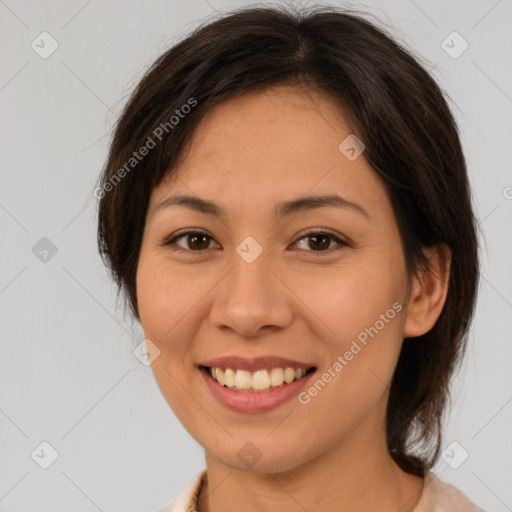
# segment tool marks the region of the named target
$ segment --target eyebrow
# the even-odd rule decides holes
[[[340,196],[335,194],[323,194],[306,196],[279,203],[273,207],[273,213],[276,217],[280,217],[297,212],[332,206],[340,208],[350,209],[370,219],[370,217],[366,210],[358,204]],[[219,217],[226,217],[226,210],[221,206],[212,201],[206,200],[198,197],[186,195],[178,195],[167,198],[154,207],[155,213],[165,208],[175,205],[183,206],[190,209]]]

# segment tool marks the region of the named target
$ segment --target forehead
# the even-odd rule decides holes
[[[331,98],[315,91],[284,86],[276,86],[265,90],[252,92],[220,103],[208,111],[197,127],[179,164],[162,184],[153,191],[152,203],[158,202],[172,191],[186,192],[220,201],[239,202],[276,202],[286,197],[302,196],[308,192],[323,193],[337,192],[345,196],[374,202],[379,200],[379,195],[385,194],[381,180],[362,156],[353,161],[348,160],[340,151],[339,146],[352,132],[339,106]]]
[[[223,159],[225,169],[231,161],[239,162],[242,158],[246,160],[248,165],[252,162],[261,163],[266,157],[274,159],[278,155],[285,157],[288,165],[294,161],[314,160],[320,151],[333,153],[332,140],[325,140],[325,135],[350,133],[342,112],[329,98],[311,90],[286,86],[276,86],[259,91],[254,91],[218,104],[207,113],[195,131],[184,159],[188,161],[182,168],[190,166],[197,161]]]

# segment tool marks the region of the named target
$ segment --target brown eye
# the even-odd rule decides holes
[[[196,234],[189,234],[184,236],[188,238],[188,248],[200,250],[204,250],[208,248],[209,242],[210,237],[209,236],[200,233]]]
[[[177,235],[166,241],[161,245],[168,246],[177,246],[179,250],[194,252],[198,252],[206,250],[209,248],[210,241],[213,240],[210,236],[204,233],[196,231],[187,231]],[[182,240],[186,241],[182,244]]]
[[[313,249],[314,250],[323,250],[328,249],[330,245],[331,237],[326,235],[311,235],[307,238],[309,238],[309,247]]]
[[[300,244],[306,241],[306,252],[322,254],[327,253],[331,253],[349,245],[334,234],[327,232],[322,232],[312,231],[302,236],[294,245]],[[162,245],[167,246],[171,246],[173,250],[185,252],[194,252],[198,253],[210,249],[209,245],[213,238],[203,232],[190,230],[177,235],[164,242]],[[334,246],[330,245],[334,242]]]
[[[308,241],[307,242],[307,247],[309,248],[309,252],[333,252],[329,249],[332,249],[331,242],[335,242],[338,246],[333,249],[336,250],[342,247],[339,246],[349,246],[348,244],[333,234],[326,232],[310,232],[300,238],[296,243],[297,244],[304,240]]]

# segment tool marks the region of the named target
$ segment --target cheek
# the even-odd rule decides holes
[[[163,345],[171,338],[183,322],[200,304],[201,298],[213,284],[209,285],[208,275],[199,275],[194,269],[170,264],[169,262],[155,257],[152,258],[141,253],[137,275],[137,297],[141,323],[145,332],[152,335]]]
[[[192,389],[193,379],[197,376],[190,371],[193,361],[193,350],[189,341],[192,335],[190,330],[201,313],[201,297],[205,292],[205,287],[193,285],[200,279],[196,273],[186,272],[153,255],[141,251],[137,273],[137,296],[141,323],[145,336],[158,346],[160,353],[151,366],[157,385],[169,406],[184,425],[188,424],[189,418],[201,413],[201,410],[195,411],[195,402],[190,400],[190,395],[184,391],[184,387]]]
[[[369,322],[364,327],[364,321],[346,317],[345,325],[339,327],[342,334],[338,336],[337,343],[329,346],[329,357],[325,365],[310,382],[310,386],[306,388],[300,397],[301,404],[305,404],[303,410],[303,417],[313,429],[325,430],[326,417],[330,426],[327,430],[335,437],[341,432],[349,432],[361,425],[367,418],[385,416],[386,405],[385,401],[396,366],[401,347],[400,326],[400,313],[396,313],[395,309],[390,309],[388,314],[384,313],[387,323],[380,319]],[[379,426],[382,420],[377,420]]]
[[[317,325],[322,326],[322,336],[332,349],[338,350],[342,349],[360,334],[378,322],[378,328],[382,325],[381,315],[385,316],[384,321],[391,319],[394,324],[401,323],[401,316],[397,314],[397,309],[401,309],[403,297],[404,285],[399,268],[390,271],[390,264],[373,262],[368,258],[354,258],[332,268],[322,267],[303,274],[293,281],[293,291],[305,303],[304,313],[309,308],[316,316],[310,316]]]
[[[376,407],[390,383],[397,362],[403,339],[404,306],[402,302],[405,283],[402,269],[397,267],[390,272],[391,262],[371,262],[371,258],[361,258],[358,262],[354,260],[344,268],[337,268],[330,272],[319,272],[317,276],[303,277],[299,296],[307,296],[307,304],[318,316],[316,323],[329,326],[323,329],[322,343],[327,355],[323,360],[324,366],[314,382],[321,381],[312,389],[311,406],[319,408],[313,417],[321,416],[321,409],[329,402],[340,404],[333,413],[341,423],[352,416],[364,415]]]

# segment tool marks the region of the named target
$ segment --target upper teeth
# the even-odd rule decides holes
[[[294,369],[290,367],[286,368],[274,368],[270,370],[264,369],[251,372],[244,370],[236,370],[228,368],[225,371],[217,366],[210,369],[212,377],[222,385],[240,390],[247,390],[251,388],[258,391],[266,390],[272,387],[280,386],[284,383],[288,384],[303,377],[307,370],[304,368]]]

